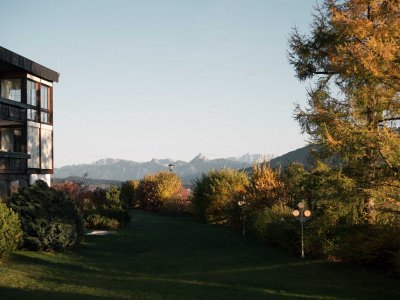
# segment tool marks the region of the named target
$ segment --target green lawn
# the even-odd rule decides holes
[[[132,221],[127,228],[112,236],[97,236],[87,237],[82,247],[78,250],[65,254],[55,254],[20,251],[15,254],[11,262],[0,265],[0,299],[164,299],[353,299],[400,299],[400,281],[372,271],[365,271],[352,267],[312,260],[301,260],[276,249],[264,247],[245,239],[238,233],[216,226],[197,223],[185,218],[177,218],[138,211],[134,211]]]

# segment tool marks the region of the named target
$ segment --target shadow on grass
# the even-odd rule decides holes
[[[0,300],[4,294],[9,299],[192,299],[347,299],[399,299],[398,282],[376,273],[362,271],[346,266],[328,263],[316,260],[303,260],[276,249],[262,247],[258,243],[244,239],[240,234],[219,227],[196,223],[189,219],[158,215],[150,213],[134,212],[132,220],[128,227],[112,236],[98,236],[88,237],[82,247],[70,253],[49,255],[43,253],[19,252],[14,256],[15,262],[10,267],[22,272],[35,274],[35,287],[21,286],[29,289],[0,289]]]
[[[117,299],[113,297],[103,296],[99,296],[83,294],[78,292],[64,292],[58,291],[36,290],[38,289],[32,290],[28,289],[14,288],[0,287],[0,299],[5,300],[24,300],[47,299],[68,300],[72,299],[77,300],[84,300],[88,299],[97,300],[104,300]],[[147,299],[152,299],[151,297]]]

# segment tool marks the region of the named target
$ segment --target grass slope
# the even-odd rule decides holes
[[[297,258],[275,249],[261,246],[254,242],[242,238],[239,234],[220,227],[197,223],[185,218],[177,218],[135,211],[131,222],[127,228],[112,236],[97,236],[87,237],[83,246],[74,252],[62,254],[55,254],[20,251],[15,254],[12,261],[0,265],[0,299],[150,299],[400,299],[399,281],[384,275],[336,264]]]

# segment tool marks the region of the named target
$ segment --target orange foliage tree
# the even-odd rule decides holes
[[[289,58],[300,80],[313,79],[314,85],[309,91],[308,106],[304,109],[296,107],[295,116],[304,131],[310,135],[311,143],[318,145],[315,157],[319,165],[324,164],[333,172],[345,177],[351,188],[354,210],[358,215],[356,222],[376,223],[381,212],[395,209],[394,203],[399,202],[400,188],[399,176],[400,168],[400,140],[399,131],[400,109],[400,2],[393,0],[349,0],[345,1],[325,0],[322,6],[317,8],[310,35],[302,35],[295,28],[291,36]],[[338,201],[347,201],[339,196]]]

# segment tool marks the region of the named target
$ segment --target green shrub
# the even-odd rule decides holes
[[[17,214],[15,213],[3,203],[0,200],[0,261],[8,257],[12,252],[16,250],[22,241],[22,235],[21,224]]]
[[[205,221],[212,223],[230,223],[231,217],[234,212],[232,210],[237,204],[237,194],[243,193],[246,187],[249,183],[246,174],[237,170],[227,169],[222,169],[220,170],[210,170],[207,174],[203,174],[201,178],[195,180],[192,197],[192,205],[193,213]]]
[[[86,194],[90,197],[86,201],[82,201],[85,205],[84,216],[86,227],[93,229],[112,229],[114,230],[126,225],[130,220],[130,215],[127,209],[121,200],[119,191],[114,186],[107,189],[97,188],[91,194]]]
[[[266,208],[260,211],[253,216],[253,220],[250,226],[250,231],[260,240],[269,245],[278,246],[293,251],[297,251],[300,249],[299,222],[292,216],[292,209],[282,204],[276,204],[269,208]]]
[[[120,228],[121,226],[120,222],[115,218],[106,217],[102,215],[98,214],[90,214],[87,219],[86,221],[90,226],[91,229],[105,229],[116,230]]]
[[[62,251],[79,245],[83,239],[84,231],[83,219],[73,202],[62,192],[49,188],[45,182],[38,180],[35,185],[28,188],[21,188],[18,193],[13,193],[9,200],[9,205],[20,217],[23,233],[23,243],[22,247],[31,250],[56,251]]]
[[[158,172],[160,173],[145,176],[139,183],[137,190],[137,195],[140,205],[141,209],[147,210],[158,211],[163,209],[165,203],[168,202],[169,204],[174,203],[179,200],[183,188],[182,183],[180,179],[175,173],[169,172]]]
[[[125,206],[128,207],[135,207],[136,203],[136,190],[138,186],[139,182],[140,181],[134,180],[128,180],[124,182],[123,182],[120,187],[120,199]]]
[[[336,227],[335,231],[330,240],[331,244],[330,252],[324,254],[327,256],[331,256],[345,261],[363,265],[382,267],[387,267],[396,268],[397,254],[400,250],[400,227],[375,225],[369,224],[358,224],[356,225],[344,225]]]

